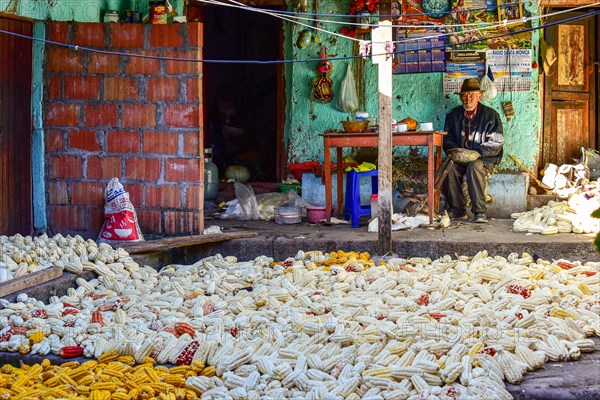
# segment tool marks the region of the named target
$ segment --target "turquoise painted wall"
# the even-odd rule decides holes
[[[121,11],[135,9],[141,11],[142,15],[148,14],[148,0],[11,0],[0,0],[0,11],[12,12],[15,2],[17,5],[16,14],[25,17],[42,20],[90,22],[99,22],[103,20],[105,10],[116,10]],[[171,5],[173,6],[179,15],[183,15],[183,6],[184,0],[170,0]]]
[[[318,64],[317,61],[293,63],[286,76],[288,83],[288,113],[286,123],[286,140],[290,163],[314,160],[323,161],[323,143],[319,134],[330,128],[341,129],[340,121],[347,119],[349,114],[337,110],[335,96],[333,101],[326,104],[313,101],[311,113],[310,106],[311,82],[316,75],[315,71]],[[495,99],[482,102],[492,107],[500,114],[504,123],[505,143],[505,156],[500,166],[500,170],[513,171],[519,170],[507,156],[513,154],[530,168],[534,166],[538,154],[541,125],[541,114],[538,70],[534,68],[532,88],[529,92],[513,93],[512,99],[516,115],[507,123],[502,110],[501,103],[511,99],[510,93],[499,93]],[[461,102],[457,95],[443,95],[443,81],[441,72],[419,74],[393,75],[393,118],[399,120],[410,116],[420,122],[433,121],[435,129],[443,129],[445,114]],[[305,27],[294,25],[286,33],[286,42],[294,60],[318,59],[318,53],[322,45],[326,46],[328,54],[333,57],[352,56],[352,41],[325,33],[319,32],[320,43],[312,43],[307,49],[299,49],[295,45],[298,34]],[[377,67],[368,60],[365,65],[366,109],[370,116],[378,116]],[[349,60],[333,61],[334,69],[331,78],[334,83],[334,94],[338,94]],[[347,5],[339,6],[331,2],[319,5],[319,12],[337,14],[347,13]],[[339,32],[340,25],[322,23],[318,25],[329,31]],[[532,33],[532,43],[538,43],[539,35],[537,30]],[[527,10],[536,16],[537,6]],[[533,59],[537,59],[537,46],[534,46]],[[321,15],[320,20],[327,19]]]

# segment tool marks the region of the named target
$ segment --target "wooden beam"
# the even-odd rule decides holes
[[[392,250],[391,224],[392,201],[392,128],[391,124],[392,114],[392,54],[387,55],[378,60],[379,121],[378,153],[378,253],[382,256],[390,254]],[[385,43],[392,42],[391,11],[391,0],[381,0],[379,6],[380,17],[378,30],[377,39],[380,43],[373,43],[373,52],[375,56],[386,52]]]
[[[61,276],[63,272],[62,268],[56,267],[48,268],[32,273],[4,282],[0,284],[0,297],[4,297],[13,293],[22,291],[26,289],[40,284],[57,278]]]
[[[211,243],[240,238],[249,238],[258,236],[258,232],[243,231],[238,232],[200,235],[165,238],[156,240],[130,243],[112,244],[112,248],[122,248],[130,254],[142,254],[162,251],[180,247]]]

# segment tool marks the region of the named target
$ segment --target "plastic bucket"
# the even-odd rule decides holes
[[[309,222],[312,223],[317,223],[326,218],[326,208],[324,207],[307,207],[307,217]]]

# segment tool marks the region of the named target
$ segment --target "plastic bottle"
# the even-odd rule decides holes
[[[371,217],[372,219],[378,217],[378,194],[372,194],[370,198]]]
[[[204,174],[204,200],[212,200],[216,199],[218,192],[218,180],[219,178],[217,165],[212,162],[212,148],[206,148],[205,151]]]

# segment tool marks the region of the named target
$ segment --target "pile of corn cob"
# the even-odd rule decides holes
[[[596,219],[591,216],[592,212],[600,207],[600,188],[598,188],[598,181],[586,188],[582,188],[576,193],[572,194],[568,201],[550,201],[548,205],[524,212],[511,214],[511,217],[516,220],[513,223],[513,231],[518,232],[523,232],[547,234],[568,233],[598,233],[600,230],[600,220]]]
[[[99,278],[88,281],[78,278],[78,289],[70,289],[66,296],[51,298],[48,305],[21,294],[17,303],[0,302],[0,350],[98,358],[110,351],[143,364],[150,357],[158,362],[186,365],[196,362],[214,367],[216,377],[188,377],[185,384],[204,399],[256,398],[406,398],[417,395],[445,398],[512,398],[503,385],[504,379],[517,384],[525,372],[541,368],[545,362],[579,358],[580,352],[595,350],[590,335],[600,335],[600,296],[599,279],[600,263],[534,260],[529,254],[491,257],[483,250],[473,257],[392,259],[377,266],[368,253],[303,251],[279,263],[265,256],[241,263],[234,257],[213,256],[189,265],[168,265],[160,271],[138,265],[123,251],[100,246],[94,251],[81,252],[77,262],[99,273]],[[74,243],[92,245],[76,237]]]
[[[120,356],[116,351],[110,351],[101,356],[97,361],[92,360],[81,363],[77,361],[69,361],[58,366],[53,364],[47,359],[38,364],[16,368],[6,364],[0,370],[0,399],[43,399],[58,398],[102,400],[158,399],[173,400],[199,400],[200,393],[186,386],[186,382],[209,381],[214,374],[214,368],[206,367],[198,361],[188,365],[169,368],[155,365],[151,357],[136,366],[132,356]]]

